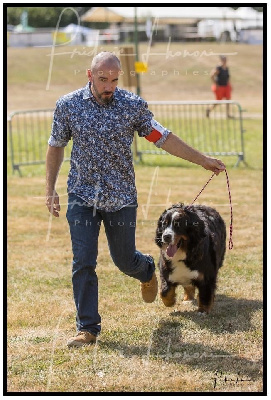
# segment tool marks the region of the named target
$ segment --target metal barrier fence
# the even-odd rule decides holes
[[[153,113],[155,118],[164,126],[170,130],[188,144],[205,154],[212,156],[237,156],[236,167],[241,161],[245,161],[242,109],[238,102],[226,101],[163,101],[152,101],[148,102],[149,108]],[[151,142],[135,139],[135,154],[141,161],[144,154],[168,154],[164,151],[155,147]],[[214,105],[216,106],[207,118],[207,109],[209,109]],[[229,107],[230,118],[227,117],[227,107]]]
[[[204,153],[209,155],[220,156],[237,156],[237,160],[236,165],[245,160],[242,115],[242,111],[241,107],[238,103],[231,101],[221,101],[167,102],[153,101],[148,103],[150,110],[153,112],[154,116],[161,124],[169,129],[187,143]],[[21,166],[45,163],[48,139],[50,134],[54,109],[42,110],[18,111],[11,114],[8,119],[9,129],[9,143],[12,168],[13,172],[18,171],[21,176]],[[164,151],[157,148],[151,143],[146,140],[140,139],[135,134],[134,147],[134,153],[137,158],[142,160],[144,154],[168,154]],[[69,160],[72,144],[70,143],[65,149],[65,160]],[[211,113],[208,119],[206,116],[206,109],[214,104],[217,105]],[[232,119],[226,117],[226,104],[229,104]]]
[[[21,172],[20,167],[28,165],[43,164],[45,161],[48,144],[48,140],[50,135],[54,109],[44,109],[40,110],[15,111],[8,117],[9,139],[10,153],[12,168],[13,172],[18,171],[21,176]],[[69,159],[71,148],[70,143],[65,149],[65,160]]]

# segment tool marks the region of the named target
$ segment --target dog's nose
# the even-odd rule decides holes
[[[172,235],[170,234],[164,234],[163,237],[163,241],[167,243],[170,243],[172,240]]]

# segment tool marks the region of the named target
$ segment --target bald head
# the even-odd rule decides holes
[[[87,74],[90,84],[91,91],[94,96],[99,103],[104,105],[109,103],[112,101],[113,95],[118,83],[118,79],[121,71],[121,67],[120,60],[113,53],[109,52],[101,52],[94,57],[92,61],[91,68],[87,70]]]
[[[91,70],[94,74],[98,71],[102,71],[104,69],[121,70],[121,65],[120,61],[117,56],[110,52],[101,52],[94,57],[91,64]]]

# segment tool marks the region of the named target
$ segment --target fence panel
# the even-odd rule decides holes
[[[237,156],[237,160],[236,165],[245,160],[242,119],[242,110],[239,104],[231,101],[189,102],[153,102],[148,102],[150,110],[153,112],[155,118],[163,125],[189,144],[205,154],[217,156]],[[20,166],[40,164],[45,162],[48,139],[50,134],[53,117],[53,109],[40,110],[18,111],[11,114],[8,119],[9,125],[9,138],[10,152],[13,172],[17,170],[21,176]],[[146,140],[140,139],[135,134],[134,147],[134,153],[138,159],[142,160],[144,154],[166,154],[166,152],[157,148],[151,143]],[[72,142],[65,149],[65,160],[69,159],[71,150]],[[213,104],[217,105],[211,113],[209,118],[206,117],[206,109]],[[229,103],[232,118],[227,118],[226,113],[226,107]]]
[[[50,135],[53,118],[54,109],[44,109],[42,110],[38,110],[18,111],[11,114],[8,119],[9,129],[9,142],[11,159],[13,172],[17,170],[21,176],[20,166],[39,164],[45,163],[45,158],[48,145],[48,140]],[[65,160],[69,160],[71,149],[71,142],[65,149]]]
[[[149,101],[149,108],[153,113],[155,119],[191,146],[208,155],[215,156],[236,156],[237,160],[236,165],[245,160],[243,132],[242,109],[239,103],[231,101],[197,101],[185,102],[177,101],[173,102]],[[135,154],[141,161],[144,154],[166,154],[166,152],[153,146],[150,142],[135,138]],[[207,118],[206,110],[215,104],[215,107]],[[230,118],[227,117],[227,105],[229,108]]]

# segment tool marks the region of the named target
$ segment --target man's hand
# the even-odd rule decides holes
[[[59,197],[57,193],[54,188],[56,187],[56,182],[59,170],[63,161],[64,155],[64,147],[53,147],[49,145],[48,146],[46,157],[46,205],[50,213],[55,217],[59,217],[60,206],[59,201]]]
[[[206,156],[205,155],[205,159],[203,163],[202,162],[202,167],[206,169],[206,170],[210,170],[216,174],[217,175],[219,175],[219,173],[224,171],[226,168],[222,161],[218,159],[213,158]]]
[[[59,217],[60,206],[59,201],[59,197],[56,191],[54,189],[54,191],[47,194],[46,197],[46,205],[49,211],[53,216],[58,217]]]

